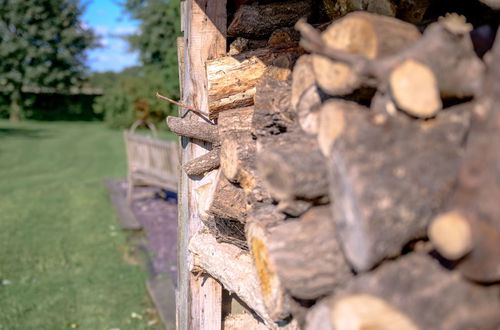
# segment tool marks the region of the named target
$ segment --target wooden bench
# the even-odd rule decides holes
[[[165,141],[157,138],[157,132],[155,127],[152,123],[139,120],[134,123],[129,130],[124,131],[124,137],[127,155],[128,167],[128,173],[127,178],[128,182],[127,199],[130,205],[133,198],[133,190],[134,186],[143,185],[155,186],[177,192],[177,188],[179,173],[179,155],[177,143],[173,141]],[[140,124],[145,124],[151,131],[153,136],[144,136],[134,133]]]

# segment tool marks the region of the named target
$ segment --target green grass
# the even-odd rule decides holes
[[[151,307],[144,284],[147,276],[140,266],[126,263],[126,234],[120,231],[106,190],[101,179],[125,177],[126,171],[125,154],[121,132],[110,130],[100,123],[39,123],[31,122],[12,124],[6,121],[0,121],[0,329],[5,330],[23,329],[66,329],[78,326],[79,329],[155,329],[147,325],[148,313]]]

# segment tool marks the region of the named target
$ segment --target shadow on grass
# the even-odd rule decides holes
[[[45,138],[50,137],[50,134],[47,134],[46,130],[42,129],[37,129],[15,128],[4,128],[0,127],[0,138],[15,137],[38,138]]]

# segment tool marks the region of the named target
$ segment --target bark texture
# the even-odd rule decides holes
[[[299,47],[280,49],[272,48],[263,48],[250,51],[231,56],[222,57],[211,60],[207,64],[209,115],[211,119],[217,118],[218,113],[228,109],[239,108],[253,105],[256,85],[265,72],[268,67],[273,66],[284,69],[283,64],[280,58],[288,55],[293,57],[304,52]],[[291,66],[292,62],[287,64]]]
[[[415,253],[387,263],[371,273],[355,278],[342,293],[323,301],[314,307],[308,320],[306,329],[329,329],[344,329],[350,324],[356,324],[356,329],[374,328],[379,329],[463,329],[467,328],[486,329],[496,329],[500,324],[500,317],[499,287],[483,287],[466,281],[443,268],[435,261],[425,255],[420,255]]]
[[[312,300],[330,293],[346,284],[353,276],[342,252],[338,241],[332,238],[336,237],[333,218],[329,206],[318,206],[311,209],[297,219],[284,221],[278,225],[268,229],[266,242],[270,260],[261,261],[266,264],[272,263],[276,266],[278,275],[283,285],[293,297]],[[251,238],[256,240],[260,238],[255,236]]]
[[[453,212],[466,221],[466,231],[470,232],[472,243],[472,249],[458,265],[458,269],[467,277],[473,280],[483,282],[495,282],[500,280],[500,211],[499,201],[500,197],[500,153],[497,146],[500,141],[500,113],[498,109],[500,98],[500,70],[496,63],[500,58],[500,42],[497,41],[490,57],[484,90],[474,108],[470,133],[467,140],[465,157],[460,172],[456,189],[447,207],[449,211]],[[430,235],[442,255],[447,256],[446,248],[440,248],[443,239],[442,235]],[[464,248],[459,258],[470,251]],[[455,223],[454,230],[457,231]],[[453,256],[448,255],[451,260]]]
[[[367,271],[376,265],[385,258],[397,256],[405,244],[416,238],[425,237],[426,229],[431,219],[437,213],[451,191],[456,180],[463,152],[463,141],[469,126],[470,104],[448,110],[431,121],[424,122],[416,121],[398,112],[394,116],[372,113],[358,107],[340,107],[336,110],[343,119],[345,127],[335,140],[331,148],[329,161],[331,198],[335,201],[333,205],[340,238],[347,258],[357,271]]]
[[[220,147],[216,147],[204,155],[203,155],[187,162],[181,168],[190,176],[195,176],[202,175],[216,169],[220,166]]]
[[[248,5],[242,5],[236,12],[232,21],[229,25],[227,33],[231,36],[235,36],[258,39],[269,36],[275,30],[282,27],[291,27],[300,18],[310,16],[312,0],[291,0],[293,1],[277,2],[266,4],[260,4],[256,3]]]

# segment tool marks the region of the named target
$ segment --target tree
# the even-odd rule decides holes
[[[84,26],[80,19],[83,9],[77,0],[0,0],[0,89],[9,93],[10,99],[10,120],[19,120],[22,116],[22,89],[45,87],[65,90],[80,83],[85,69],[85,50],[95,45],[95,37],[92,31]]]
[[[139,51],[141,61],[144,67],[144,75],[156,85],[160,87],[161,91],[175,98],[179,97],[179,86],[176,39],[180,34],[180,5],[179,0],[126,0],[124,4],[127,11],[131,14],[132,18],[140,21],[139,33],[129,36],[128,40],[132,48]]]

